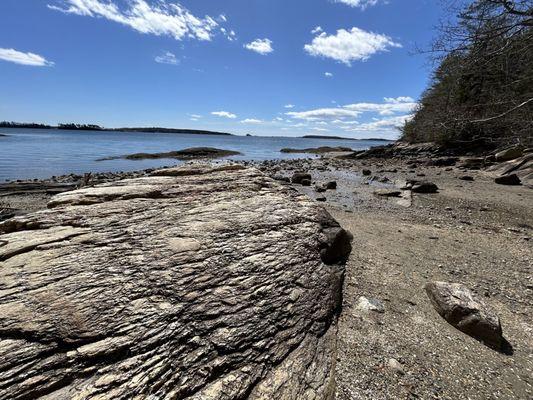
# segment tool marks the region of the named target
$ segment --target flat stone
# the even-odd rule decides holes
[[[400,197],[402,193],[401,190],[393,189],[378,189],[374,191],[374,195],[382,197]]]
[[[112,182],[55,196],[47,210],[10,219],[0,223],[0,366],[0,399],[156,399],[179,398],[202,399],[327,399],[331,392],[335,354],[335,325],[340,305],[344,263],[351,250],[351,238],[318,203],[252,169],[200,165],[153,171],[153,176]]]

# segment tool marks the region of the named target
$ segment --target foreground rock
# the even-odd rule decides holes
[[[198,147],[196,148],[189,148],[187,149],[169,152],[155,153],[137,153],[128,155],[109,157],[98,160],[98,161],[102,161],[120,159],[136,160],[151,159],[173,159],[184,160],[207,159],[212,159],[238,155],[242,154],[236,151],[205,147]]]
[[[238,398],[315,399],[330,398],[333,388],[332,371],[335,358],[335,325],[344,268],[342,264],[351,250],[350,235],[313,201],[253,170],[235,166],[218,168],[198,167],[156,171],[156,176],[124,180],[57,195],[47,210],[0,223],[0,355],[0,398],[95,399],[187,398],[196,399],[234,399]]]
[[[483,342],[490,347],[500,351],[503,350],[504,338],[503,340],[501,324],[498,316],[483,303],[475,298],[472,292],[463,285],[443,282],[432,282],[425,285],[425,290],[437,312],[448,322],[461,331]]]

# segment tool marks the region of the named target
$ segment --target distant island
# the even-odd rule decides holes
[[[370,141],[376,141],[393,142],[394,140],[385,139],[381,138],[368,138],[360,139],[344,137],[336,136],[316,135],[306,135],[301,137],[301,138],[312,139],[329,139],[344,140],[363,141],[361,140]]]
[[[135,127],[113,128],[107,128],[92,124],[77,124],[73,123],[61,124],[54,126],[36,123],[20,123],[16,122],[2,121],[0,124],[0,128],[16,128],[39,129],[54,129],[63,130],[86,131],[100,131],[123,132],[135,132],[158,133],[171,133],[194,134],[219,135],[231,136],[233,135],[229,133],[212,131],[188,129],[154,127]]]

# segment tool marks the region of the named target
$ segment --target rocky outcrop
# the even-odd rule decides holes
[[[230,156],[241,155],[241,153],[236,151],[206,147],[198,147],[194,148],[188,148],[182,150],[158,153],[138,153],[120,156],[116,156],[108,157],[97,160],[98,161],[102,161],[120,159],[136,160],[151,159],[170,159],[185,160],[208,159],[213,159],[226,157]]]
[[[318,204],[251,168],[196,166],[156,171],[152,176],[118,181],[57,195],[46,210],[0,223],[0,399],[267,399],[327,399],[334,393],[332,374],[335,361],[336,316],[340,306],[343,264],[351,249],[351,237]]]

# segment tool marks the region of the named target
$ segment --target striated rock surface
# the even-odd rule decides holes
[[[57,195],[46,210],[0,223],[0,399],[327,399],[334,394],[332,373],[335,361],[336,318],[340,302],[344,262],[351,249],[351,237],[318,204],[250,168],[196,166],[157,171],[150,177],[130,179]]]

